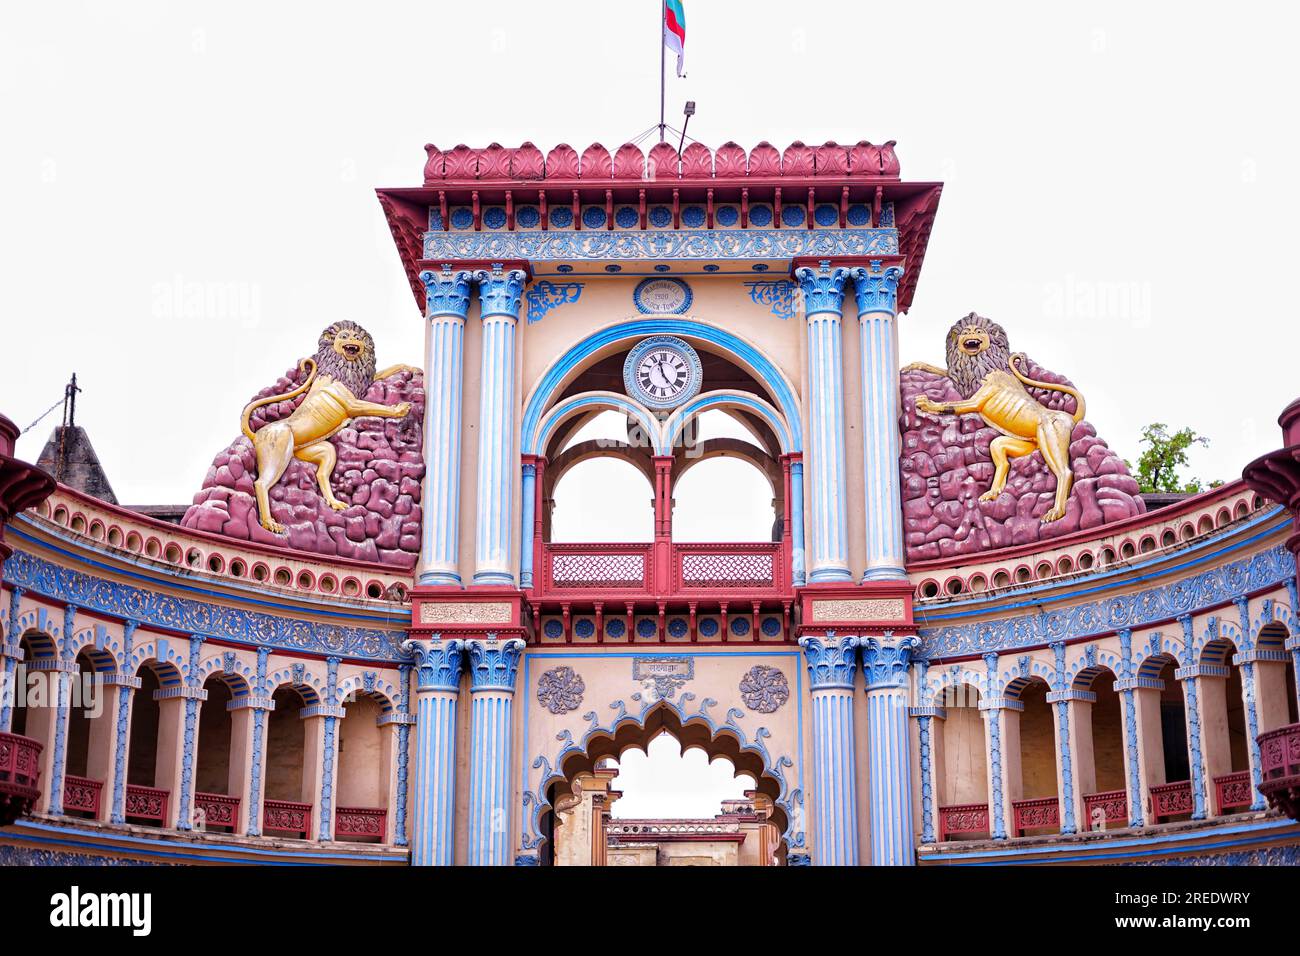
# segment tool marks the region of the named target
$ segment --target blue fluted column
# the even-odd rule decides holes
[[[905,579],[899,458],[901,442],[899,427],[899,354],[896,318],[898,286],[904,272],[900,266],[881,267],[880,261],[872,261],[869,267],[853,268],[860,333],[866,547],[866,568],[863,581]]]
[[[1202,733],[1198,694],[1198,678],[1202,675],[1195,659],[1195,639],[1191,614],[1181,614],[1176,618],[1183,630],[1183,645],[1181,666],[1175,670],[1175,677],[1182,685],[1186,717],[1193,807],[1192,820],[1206,819],[1208,800],[1202,741]]]
[[[397,726],[396,757],[397,771],[396,775],[395,816],[393,823],[393,843],[397,846],[408,846],[407,823],[409,791],[410,786],[409,769],[410,752],[409,742],[411,726],[416,722],[410,711],[410,683],[412,667],[404,664],[399,666],[399,696],[395,714],[389,715]]]
[[[426,291],[426,337],[424,378],[426,398],[423,451],[426,467],[422,500],[423,530],[417,580],[420,585],[459,585],[459,499],[461,448],[464,326],[470,299],[471,272],[466,270],[421,271],[420,277]]]
[[[5,640],[0,646],[0,657],[3,663],[3,682],[0,686],[0,732],[11,732],[13,707],[16,702],[18,690],[15,684],[15,675],[17,667],[23,656],[19,631],[20,601],[26,590],[16,587],[10,591],[10,602]]]
[[[527,589],[533,587],[533,532],[535,517],[536,466],[532,460],[522,463],[521,516],[521,528],[520,589]]]
[[[318,840],[325,841],[334,839],[332,820],[333,814],[333,796],[335,784],[337,763],[337,724],[344,715],[344,709],[337,698],[338,668],[342,660],[336,656],[329,656],[327,660],[327,683],[325,699],[329,707],[323,708],[321,764],[321,780],[319,802]]]
[[[857,866],[859,861],[856,801],[854,728],[853,715],[854,676],[859,638],[845,637],[836,642],[834,632],[827,632],[826,641],[816,637],[804,637],[799,640],[809,671],[813,725],[813,809],[815,816],[815,862],[819,865]]]
[[[198,673],[201,650],[204,639],[203,635],[193,634],[189,640],[189,653],[185,680],[184,699],[184,720],[182,730],[182,747],[179,791],[175,809],[176,830],[193,830],[193,780],[197,757],[199,704],[208,697]]]
[[[909,675],[912,655],[920,645],[920,639],[911,635],[895,641],[887,631],[882,638],[869,637],[862,643],[863,669],[866,685],[870,755],[870,796],[869,807],[872,865],[911,865],[915,862],[911,781],[909,710]]]
[[[261,836],[261,808],[264,788],[263,784],[267,714],[275,707],[267,683],[267,672],[270,649],[263,647],[258,649],[254,692],[247,703],[252,709],[252,740],[249,764],[249,780],[246,803],[247,809],[246,832],[248,836]]]
[[[71,701],[71,682],[79,672],[76,660],[70,657],[77,606],[69,604],[65,608],[58,657],[44,666],[46,662],[37,662],[29,665],[29,669],[49,670],[55,674],[53,726],[51,738],[54,742],[48,773],[43,775],[49,780],[49,792],[47,796],[47,811],[52,814],[63,814],[63,795],[66,766],[66,747]]]
[[[940,783],[937,765],[940,746],[937,736],[938,727],[933,722],[946,719],[946,709],[934,704],[927,681],[928,663],[919,660],[916,664],[919,693],[919,704],[909,709],[909,714],[917,719],[921,794],[922,829],[921,842],[929,845],[936,841],[936,818],[937,794]]]
[[[994,651],[981,655],[985,666],[985,684],[979,705],[985,721],[989,762],[990,792],[990,838],[1007,839],[1005,798],[1001,746],[1001,718],[1003,698],[1001,692],[1001,683],[997,674],[998,656]]]
[[[1233,661],[1241,671],[1247,729],[1247,747],[1252,785],[1252,801],[1250,809],[1258,811],[1267,809],[1267,800],[1258,788],[1261,782],[1261,755],[1258,741],[1259,727],[1255,663],[1260,660],[1255,643],[1256,636],[1252,630],[1249,613],[1248,600],[1244,595],[1233,600],[1239,613],[1240,630],[1244,651],[1234,655]]]
[[[119,668],[110,681],[118,687],[118,697],[114,722],[113,788],[111,797],[110,822],[117,824],[125,824],[125,793],[129,739],[129,721],[134,692],[142,686],[141,678],[132,676],[130,669],[137,621],[128,619],[124,623],[124,635]]]
[[[454,861],[454,841],[456,746],[456,716],[464,644],[458,640],[442,641],[435,636],[431,641],[406,641],[402,647],[415,656],[417,701],[417,746],[415,758],[415,796],[411,838],[413,866],[451,866]]]
[[[1055,720],[1058,746],[1057,759],[1061,780],[1060,795],[1058,799],[1060,812],[1060,833],[1065,834],[1077,833],[1076,806],[1078,799],[1074,780],[1070,726],[1070,702],[1074,694],[1066,685],[1067,681],[1066,664],[1066,646],[1062,640],[1051,643],[1054,659],[1055,689],[1047,695],[1047,703],[1055,708]]]
[[[805,520],[804,513],[804,477],[802,459],[790,463],[791,504],[792,582],[794,586],[801,587],[806,584]]]
[[[510,844],[511,816],[510,812],[512,736],[512,708],[517,667],[525,645],[521,639],[514,638],[499,642],[490,634],[488,640],[467,641],[471,680],[471,740],[468,863],[481,866],[504,866],[513,863]]]
[[[1122,705],[1122,718],[1125,740],[1125,757],[1129,806],[1129,826],[1144,826],[1143,789],[1139,750],[1136,704],[1134,693],[1135,686],[1132,653],[1132,629],[1123,628],[1118,631],[1121,649],[1120,674],[1115,683],[1115,689],[1119,692]]]
[[[520,269],[503,270],[479,270],[473,275],[480,294],[482,339],[477,498],[477,521],[475,583],[514,586],[515,576],[512,562],[513,514],[513,491],[520,471],[514,444],[515,405],[515,350],[516,328],[526,273]]]
[[[851,581],[848,564],[842,352],[842,318],[843,288],[850,271],[823,263],[818,270],[803,266],[795,270],[805,307],[808,341],[808,448],[811,488],[811,532],[812,552],[808,579],[812,582]]]

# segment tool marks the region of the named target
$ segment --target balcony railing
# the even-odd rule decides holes
[[[660,543],[542,543],[536,597],[560,600],[571,599],[592,591],[603,599],[617,598],[706,599],[711,596],[788,597],[790,574],[784,542],[719,544],[707,543]]]
[[[167,807],[169,795],[169,790],[127,784],[124,805],[124,816],[131,821],[140,820],[161,827],[167,826]]]
[[[291,833],[302,839],[307,839],[311,824],[312,804],[266,799],[264,803],[263,816],[263,830]]]
[[[28,812],[41,794],[37,786],[39,778],[39,756],[43,748],[39,742],[24,736],[8,733],[0,733],[0,826],[7,826],[20,816]]]
[[[939,825],[938,840],[943,843],[953,834],[981,834],[988,838],[990,834],[988,805],[983,803],[974,804],[943,806],[939,807]]]
[[[1213,778],[1218,814],[1224,814],[1234,810],[1248,809],[1254,801],[1252,783],[1249,771],[1242,771]]]
[[[103,786],[102,781],[95,780],[65,773],[63,791],[63,809],[65,813],[83,813],[92,819],[97,819],[99,815],[101,794]]]
[[[1085,795],[1083,799],[1086,819],[1086,826],[1090,829],[1096,829],[1098,822],[1103,827],[1116,822],[1122,826],[1128,823],[1127,794],[1125,790],[1113,790]]]
[[[383,843],[386,833],[386,821],[387,813],[385,808],[363,807],[339,807],[336,813],[335,828],[335,838],[374,839]]]
[[[1060,827],[1059,802],[1057,797],[1051,797],[1020,800],[1012,802],[1013,818],[1013,836],[1021,836],[1028,829],[1050,828],[1058,831]]]
[[[195,792],[194,803],[196,819],[201,815],[204,828],[210,828],[215,826],[228,827],[233,831],[238,825],[240,798],[229,795]]]
[[[1152,822],[1159,823],[1168,818],[1193,813],[1193,802],[1190,780],[1150,786],[1150,802]]]
[[[1300,722],[1260,734],[1257,739],[1259,745],[1261,774],[1260,792],[1276,807],[1294,819],[1300,819]]]

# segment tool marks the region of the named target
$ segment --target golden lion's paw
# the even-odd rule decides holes
[[[982,502],[991,502],[997,500],[1001,493],[1001,490],[992,490],[991,490],[981,495],[978,500]]]
[[[402,402],[395,406],[394,407],[394,412],[396,417],[404,417],[409,414],[411,407],[411,402]]]
[[[331,508],[336,511],[341,511],[346,510],[349,506],[348,504],[337,499],[331,499],[328,503]]]
[[[920,412],[935,414],[939,413],[941,407],[927,396],[921,395],[916,398],[916,407]]]
[[[285,530],[284,526],[278,522],[267,517],[260,522],[265,529],[274,534],[282,534]]]
[[[1057,521],[1064,517],[1065,513],[1065,508],[1061,507],[1053,507],[1042,516],[1041,523],[1049,523]]]

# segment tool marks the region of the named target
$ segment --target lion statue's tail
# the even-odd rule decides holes
[[[269,396],[251,402],[244,408],[241,418],[241,428],[243,433],[251,442],[254,438],[254,433],[251,428],[250,423],[251,414],[259,408],[295,397],[307,390],[312,384],[317,374],[317,364],[313,358],[304,358],[299,363],[299,371],[310,368],[309,374],[304,382],[288,392]]]
[[[1027,386],[1061,392],[1072,396],[1076,402],[1076,409],[1073,415],[1073,420],[1076,425],[1085,417],[1086,406],[1084,396],[1076,389],[1066,385],[1040,381],[1032,379],[1021,373],[1017,366],[1019,362],[1026,359],[1024,353],[1016,353],[1010,356],[1009,365],[1012,372],[1021,383]]]

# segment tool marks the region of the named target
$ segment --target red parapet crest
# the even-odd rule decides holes
[[[847,176],[849,172],[849,158],[848,149],[832,141],[827,142],[815,150],[815,175],[820,176]]]
[[[594,143],[584,150],[581,159],[580,174],[583,179],[612,179],[612,160],[608,151],[602,144]]]
[[[681,156],[681,174],[683,178],[711,178],[714,174],[714,156],[707,147],[700,143],[694,142],[687,145]],[[728,144],[738,155],[738,161],[740,165],[740,175],[744,175],[744,152],[733,144]],[[725,146],[719,149],[719,155],[729,147]]]
[[[719,148],[714,156],[714,175],[718,178],[742,178],[748,174],[747,156],[743,148],[734,142],[730,141]]]
[[[645,156],[637,146],[631,143],[626,143],[618,149],[613,162],[613,178],[618,179],[643,179],[645,171]]]
[[[506,180],[511,178],[510,160],[514,150],[506,148],[497,143],[493,143],[479,153],[478,178],[482,180]]]
[[[426,144],[424,148],[426,152],[426,161],[423,174],[425,184],[428,185],[442,179],[444,174],[444,154],[433,144]]]
[[[781,157],[776,148],[764,140],[758,144],[750,151],[748,165],[748,177],[778,177],[782,175]]]
[[[539,180],[544,178],[546,174],[545,162],[541,152],[532,142],[525,142],[513,152],[511,159],[511,174],[514,179],[521,180]]]
[[[448,180],[470,180],[477,179],[479,152],[461,143],[444,156],[444,178]]]
[[[648,158],[648,168],[649,178],[658,180],[678,178],[679,161],[677,152],[670,143],[657,143],[651,148]]]
[[[578,179],[580,174],[579,157],[576,151],[570,145],[561,143],[555,146],[547,155],[545,167],[545,178],[550,179]]]
[[[781,168],[781,176],[814,176],[815,169],[814,150],[800,141],[796,141],[786,148],[782,159]]]

